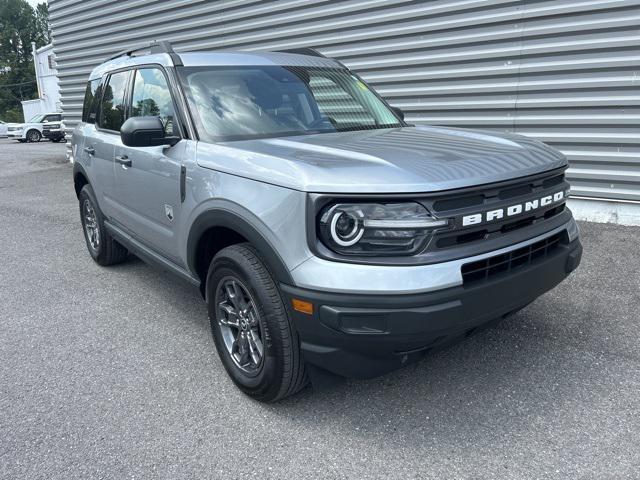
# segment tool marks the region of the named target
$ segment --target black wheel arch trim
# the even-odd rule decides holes
[[[198,243],[202,236],[208,229],[216,227],[223,227],[234,231],[243,236],[258,252],[261,258],[266,264],[270,272],[275,276],[275,280],[284,283],[293,284],[292,277],[285,263],[272,244],[261,232],[246,219],[235,212],[221,208],[216,208],[202,212],[191,225],[187,242],[187,262],[189,271],[196,273],[197,251]]]
[[[73,165],[73,171],[72,173],[74,185],[74,189],[76,189],[76,195],[79,196],[79,192],[76,188],[76,178],[78,174],[81,174],[86,180],[89,185],[91,184],[90,178],[83,166],[76,161]]]

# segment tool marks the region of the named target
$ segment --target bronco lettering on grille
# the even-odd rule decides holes
[[[559,192],[536,199],[502,208],[496,209],[481,213],[467,215],[462,217],[462,226],[466,226],[477,225],[523,214],[564,201],[568,195],[568,192],[560,191]]]

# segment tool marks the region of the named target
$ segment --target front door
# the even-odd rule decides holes
[[[126,147],[119,141],[115,148],[115,175],[118,205],[117,221],[145,244],[175,262],[179,263],[177,239],[175,233],[181,213],[180,176],[183,155],[186,147],[186,142],[182,141],[171,147]],[[175,111],[170,91],[165,73],[158,67],[146,67],[135,70],[129,116],[159,116],[164,125],[166,135],[179,135],[178,127],[174,124]]]

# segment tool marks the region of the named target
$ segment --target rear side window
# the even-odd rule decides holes
[[[44,121],[51,122],[57,122],[61,121],[61,115],[47,115],[44,120]]]
[[[163,72],[157,68],[145,68],[136,70],[133,90],[131,114],[132,117],[145,116],[158,116],[164,125],[166,135],[174,135],[174,110],[170,90]]]
[[[86,123],[95,124],[97,119],[98,103],[101,92],[101,79],[95,79],[88,82],[85,94],[83,106],[82,121]]]
[[[127,104],[126,95],[126,89],[130,73],[130,71],[125,71],[112,74],[109,78],[102,97],[102,102],[100,110],[100,127],[110,130],[119,131],[121,126],[126,118],[126,108]]]

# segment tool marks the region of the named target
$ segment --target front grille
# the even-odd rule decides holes
[[[492,279],[499,275],[504,275],[523,267],[541,262],[559,247],[562,242],[563,234],[562,232],[532,244],[512,251],[507,253],[463,265],[462,270],[462,274],[464,285],[487,280]]]
[[[465,215],[481,213],[494,209],[505,208],[511,204],[521,203],[563,190],[568,191],[569,187],[563,172],[556,171],[500,185],[489,185],[470,190],[466,193],[449,194],[425,204],[438,218],[451,218],[458,219]],[[548,206],[538,208],[526,214],[510,217],[506,216],[500,220],[464,227],[457,223],[455,227],[437,232],[429,248],[433,251],[444,250],[498,239],[506,234],[535,225],[561,214],[565,209],[564,203],[556,203]]]

